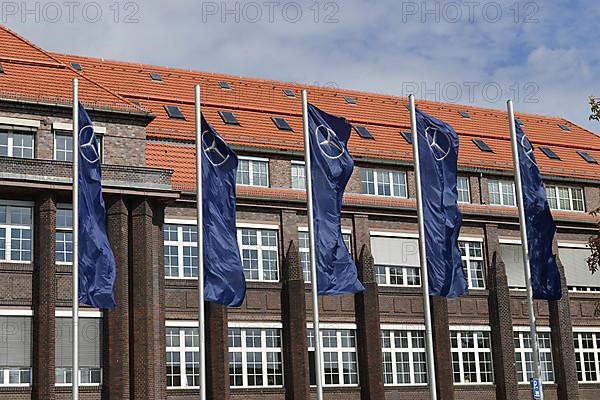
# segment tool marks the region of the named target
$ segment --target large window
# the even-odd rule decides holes
[[[292,161],[291,166],[291,188],[301,190],[305,190],[306,186],[305,175],[305,166],[304,162]]]
[[[100,385],[102,382],[102,373],[101,356],[102,352],[101,319],[99,316],[94,318],[86,317],[80,317],[79,322],[79,381],[81,385]],[[72,385],[72,347],[73,329],[71,317],[57,317],[56,322],[55,353],[56,362],[55,373],[55,381],[56,385]]]
[[[247,158],[240,157],[237,172],[237,184],[243,185],[260,186],[269,187],[268,160],[263,159]]]
[[[493,383],[492,357],[489,330],[451,329],[451,346],[454,382],[458,384],[470,384]]]
[[[464,176],[458,176],[457,179],[457,187],[458,203],[470,203],[471,201],[470,193],[469,178]]]
[[[365,194],[406,198],[408,198],[406,173],[401,171],[375,170],[376,169],[361,168],[361,183],[362,193]]]
[[[600,382],[600,331],[596,332],[591,332],[574,332],[574,345],[576,361],[578,380],[580,382]]]
[[[197,230],[195,225],[173,224],[165,224],[163,228],[164,238],[164,255],[165,277],[170,278],[197,278],[198,274]]]
[[[376,277],[378,285],[387,286],[398,286],[417,287],[421,285],[420,268],[408,266],[406,267],[400,266],[376,265]]]
[[[527,329],[519,329],[514,332],[515,362],[517,376],[517,380],[522,383],[529,383],[533,376],[533,354],[530,331]],[[554,381],[550,332],[546,331],[542,332],[538,332],[538,340],[540,356],[540,363],[542,367],[543,381],[548,382]]]
[[[570,187],[547,185],[546,188],[546,194],[550,209],[573,211],[585,211],[583,189],[579,187]]]
[[[30,262],[32,259],[32,207],[23,203],[0,203],[0,261],[25,262]]]
[[[54,159],[60,161],[73,161],[73,148],[72,133],[68,132],[56,131],[54,135]],[[97,149],[102,161],[103,159],[103,147],[102,145],[103,139],[102,135],[95,134],[98,147]]]
[[[322,377],[325,386],[343,386],[345,385],[354,386],[358,385],[358,366],[356,344],[355,329],[321,329],[320,332],[323,356],[322,358],[324,375]],[[310,385],[316,385],[315,359],[314,336],[314,329],[308,329],[307,333],[309,358],[310,380]]]
[[[309,241],[309,235],[307,231],[299,231],[299,249],[300,261],[302,268],[304,280],[306,283],[311,282],[310,252]],[[349,252],[351,253],[351,234],[347,233],[343,233],[344,242]]]
[[[24,316],[0,315],[0,386],[29,386],[31,382],[31,316]]]
[[[180,388],[199,387],[200,382],[199,367],[199,336],[197,327],[180,327],[166,326],[166,365],[167,387],[172,388]]]
[[[514,183],[513,181],[495,180],[489,180],[488,183],[489,200],[489,204],[493,205],[510,206],[515,206],[515,194]]]
[[[485,289],[484,267],[482,247],[482,243],[478,241],[464,241],[460,240],[459,244],[463,265],[463,269],[469,285],[469,288],[478,289]]]
[[[73,249],[72,250],[73,223],[72,208],[65,206],[60,206],[57,208],[56,221],[56,241],[55,245],[56,263],[72,263]]]
[[[421,285],[421,278],[419,257],[418,250],[418,239],[411,237],[377,236],[372,233],[371,240],[372,253],[374,258],[377,283],[383,286],[400,286],[417,287]]]
[[[281,329],[273,327],[229,327],[229,363],[230,387],[278,387],[283,386],[283,369],[281,335]]]
[[[20,158],[34,158],[34,136],[33,132],[26,131],[12,130],[0,128],[0,156],[4,156]]]
[[[243,266],[246,279],[250,281],[273,281],[275,282],[279,280],[278,262],[278,253],[277,230],[246,228],[240,228],[238,231],[238,241],[240,248]]]
[[[424,330],[405,329],[382,329],[381,335],[384,377],[384,385],[404,385],[427,384],[427,365],[425,349],[425,334]]]

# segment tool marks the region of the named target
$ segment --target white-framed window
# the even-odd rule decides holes
[[[457,193],[458,197],[457,198],[459,203],[471,203],[469,177],[463,176],[457,176]]]
[[[564,186],[546,185],[546,192],[548,203],[550,208],[555,210],[578,211],[585,211],[584,196],[582,187],[570,187]]]
[[[490,205],[515,206],[515,190],[513,181],[503,180],[488,180],[489,203]]]
[[[166,325],[166,362],[167,388],[198,388],[200,383],[199,366],[199,336],[197,322],[195,327],[191,326],[186,327]]]
[[[578,381],[583,383],[588,382],[600,382],[600,330],[596,331],[575,331],[573,334]]]
[[[428,383],[427,378],[427,365],[425,347],[425,333],[424,329],[416,329],[412,327],[390,327],[382,326],[381,334],[384,380],[384,384],[389,386],[400,385],[425,385]]]
[[[79,381],[82,386],[98,386],[102,384],[103,375],[102,364],[102,314],[98,311],[81,310],[79,321]],[[72,312],[68,310],[56,310],[55,361],[55,382],[56,386],[72,386],[72,347],[73,339]]]
[[[54,130],[54,159],[60,161],[73,161],[73,142],[72,131]],[[95,133],[97,144],[98,144],[97,149],[100,156],[101,162],[104,162],[103,139],[103,135],[98,132],[100,129],[103,133],[106,129],[95,127]]]
[[[454,382],[457,384],[471,384],[494,383],[494,378],[492,364],[492,359],[491,344],[489,326],[484,327],[451,327],[450,335]]]
[[[32,341],[31,337],[32,329],[32,314],[31,310],[0,310],[0,387],[10,386],[13,387],[31,385],[32,379],[32,367],[31,351]]]
[[[310,283],[312,275],[310,265],[310,254],[309,239],[309,235],[307,230],[300,230],[298,234],[299,235],[298,242],[299,244],[298,249],[300,257],[300,261],[303,273],[304,281],[306,283]],[[351,233],[342,233],[344,242],[350,253],[351,253]]]
[[[361,186],[363,194],[408,198],[407,183],[406,172],[402,171],[394,171],[365,168],[361,168]]]
[[[291,189],[306,190],[305,169],[305,163],[302,161],[291,161]]]
[[[13,262],[20,262],[27,263],[32,261],[32,216],[33,208],[31,204],[26,202],[0,202],[0,261]]]
[[[71,264],[73,255],[72,241],[73,239],[73,215],[71,206],[63,205],[58,205],[56,215],[56,233],[55,248],[56,262],[59,264]]]
[[[239,157],[237,173],[237,184],[242,185],[258,186],[269,187],[269,177],[268,168],[269,160],[265,159],[246,157]]]
[[[32,131],[22,130],[17,130],[0,127],[0,156],[5,156],[19,158],[34,158],[34,134]]]
[[[335,329],[321,328],[320,332],[323,356],[322,358],[323,366],[323,373],[322,380],[325,386],[357,386],[359,382],[358,378],[358,366],[356,344],[356,327],[349,329]],[[314,330],[310,326],[307,331],[309,362],[309,367],[310,385],[316,385],[315,358]]]
[[[568,286],[568,290],[572,292],[600,292],[600,287],[592,287],[574,286]]]
[[[485,289],[484,263],[482,247],[482,242],[478,241],[473,241],[459,240],[459,247],[463,264],[463,269],[468,282],[469,288],[476,289]]]
[[[420,268],[411,266],[376,265],[375,268],[377,283],[381,286],[396,286],[417,287],[421,287],[421,279]]]
[[[283,387],[283,366],[282,351],[281,328],[280,324],[252,324],[248,326],[241,324],[229,324],[229,359],[230,387]]]
[[[247,281],[264,281],[275,282],[279,281],[279,272],[278,239],[277,230],[252,228],[248,227],[240,227],[237,231],[245,277]]]
[[[533,354],[530,331],[528,327],[518,327],[514,331],[515,363],[518,383],[529,383],[533,376]],[[554,382],[554,379],[550,331],[545,330],[543,331],[538,331],[538,339],[540,358],[540,363],[542,368],[543,382]]]
[[[192,224],[170,223],[175,221],[167,219],[163,227],[164,245],[164,259],[165,277],[171,279],[193,279],[198,277],[197,226]]]

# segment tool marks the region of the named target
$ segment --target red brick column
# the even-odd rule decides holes
[[[103,370],[104,374],[103,385],[103,399],[112,400],[129,399],[130,391],[129,358],[130,354],[129,339],[129,324],[130,320],[129,309],[129,211],[124,198],[120,196],[107,199],[107,231],[110,244],[116,260],[116,277],[114,291],[116,306],[115,310],[104,310],[104,333]]]
[[[165,296],[164,283],[163,241],[162,226],[164,219],[164,209],[162,205],[152,203],[147,199],[134,199],[131,215],[132,230],[130,234],[131,244],[131,263],[130,286],[131,290],[130,321],[130,371],[131,375],[130,398],[134,400],[162,400],[166,398],[166,351],[164,305]]]
[[[56,270],[55,247],[56,223],[56,202],[53,195],[44,193],[37,200],[34,215],[34,227],[35,231],[33,281],[33,297],[32,346],[32,384],[32,399],[39,400],[55,400],[55,313],[56,291]]]
[[[575,357],[573,343],[573,330],[570,311],[570,298],[564,272],[564,268],[558,256],[558,250],[556,240],[554,246],[555,253],[560,275],[562,292],[562,298],[557,301],[549,301],[549,308],[551,332],[552,352],[554,367],[554,377],[557,388],[558,400],[575,400],[579,399],[578,381]]]
[[[288,248],[282,266],[282,289],[281,294],[282,316],[282,340],[284,344],[283,355],[286,400],[304,400],[309,398],[309,373],[306,332],[306,314],[305,289],[298,251],[294,240],[290,240]]]
[[[485,229],[485,237],[486,257],[488,264],[487,282],[489,295],[488,299],[489,315],[491,330],[491,337],[493,352],[493,365],[496,388],[496,395],[498,399],[518,399],[518,388],[515,365],[515,355],[510,295],[505,267],[500,254],[500,248],[498,236],[498,229],[496,225],[486,224]]]
[[[363,243],[357,263],[358,275],[366,290],[355,295],[355,303],[357,330],[357,340],[361,396],[361,400],[378,399],[384,399],[385,395],[383,379],[383,371],[380,333],[381,329],[378,296],[378,288],[375,275],[373,258],[368,245]]]
[[[434,354],[436,373],[437,396],[439,400],[454,400],[454,392],[453,371],[451,359],[451,350],[447,299],[442,297],[430,297]],[[422,278],[427,280],[427,277]]]
[[[226,307],[215,303],[205,302],[206,324],[206,360],[207,398],[228,400],[230,395],[228,344],[228,320]]]

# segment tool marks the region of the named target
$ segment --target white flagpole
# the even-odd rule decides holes
[[[322,359],[319,324],[319,310],[317,284],[316,252],[314,226],[314,215],[312,195],[311,156],[310,158],[310,136],[308,120],[307,91],[302,89],[302,103],[303,123],[304,137],[305,175],[307,199],[308,221],[309,240],[311,273],[313,320],[315,355],[315,364],[317,391],[317,400],[323,400],[322,363]]]
[[[528,303],[528,307],[530,324],[530,334],[533,356],[533,377],[538,379],[541,397],[543,400],[542,382],[541,378],[542,374],[539,356],[539,348],[532,288],[531,283],[531,275],[525,214],[522,187],[521,173],[519,161],[518,148],[518,143],[516,133],[514,110],[512,100],[508,100],[507,104],[509,120],[512,151],[515,179],[516,195],[520,225],[520,230],[525,278]]]
[[[79,211],[78,193],[79,189],[78,181],[79,173],[79,111],[78,107],[79,103],[78,96],[78,78],[73,78],[73,114],[72,118],[73,150],[72,175],[72,203],[73,225],[73,231],[72,235],[73,239],[72,276],[72,345],[72,400],[79,400],[79,358],[78,349],[79,345],[78,330],[79,321],[78,278],[79,273],[78,269],[79,227],[79,223],[78,219]]]
[[[417,130],[415,100],[414,95],[409,95],[411,128],[416,187],[416,199],[418,222],[420,267],[422,272],[421,277],[423,295],[423,299],[425,319],[427,356],[428,374],[431,400],[437,400],[437,391],[433,343],[432,325],[430,303],[428,275],[428,268],[426,256],[426,250],[424,220],[421,182],[420,165]]]
[[[195,85],[195,118],[196,140],[196,177],[197,199],[196,210],[197,208],[197,242],[198,264],[198,280],[199,322],[199,363],[200,385],[200,400],[206,400],[206,360],[205,337],[205,313],[204,290],[204,269],[203,246],[203,214],[202,181],[202,137],[201,116],[200,85]]]

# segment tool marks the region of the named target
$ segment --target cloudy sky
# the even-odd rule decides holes
[[[132,2],[118,0],[69,2],[0,2],[1,21],[47,50],[183,68],[400,95],[416,94],[418,98],[502,108],[507,98],[513,98],[517,110],[564,117],[599,133],[600,123],[588,121],[588,95],[600,95],[597,73],[600,63],[600,42],[597,30],[600,8],[585,0],[491,1],[415,1],[381,0],[235,1],[148,0]]]

